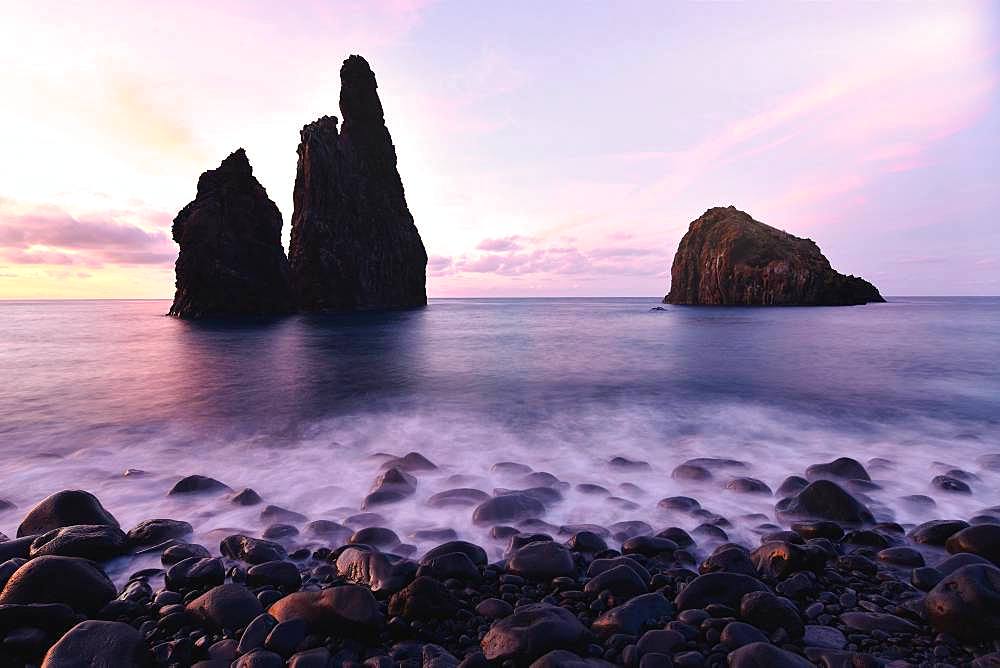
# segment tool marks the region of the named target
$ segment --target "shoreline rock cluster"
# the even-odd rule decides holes
[[[262,505],[261,518],[273,523],[258,537],[234,532],[215,545],[192,543],[193,525],[181,519],[149,519],[125,531],[97,497],[83,490],[63,490],[44,499],[25,515],[13,539],[0,536],[0,666],[124,666],[274,667],[371,666],[590,668],[620,664],[631,668],[947,666],[1000,666],[1000,507],[987,508],[967,519],[930,519],[914,527],[878,520],[861,489],[874,484],[860,461],[841,458],[813,465],[780,485],[773,518],[760,513],[755,544],[733,542],[727,532],[731,520],[706,510],[692,497],[667,497],[658,505],[676,516],[696,517],[703,523],[690,532],[677,526],[653,527],[642,521],[556,527],[543,521],[550,474],[530,473],[538,486],[493,494],[449,493],[435,502],[468,506],[474,521],[508,543],[503,559],[490,561],[486,549],[441,530],[439,545],[419,556],[370,510],[349,521],[315,520],[204,476],[184,477],[170,495],[225,495],[233,504]],[[390,461],[364,505],[388,508],[408,498],[415,474],[435,465],[416,452]],[[159,557],[160,565],[132,573],[118,589],[107,576],[109,563],[138,555]],[[676,466],[674,476],[690,476],[734,461],[703,458]],[[770,494],[765,484],[752,478],[733,478],[735,493]],[[608,466],[641,466],[645,463],[615,458]]]
[[[173,222],[173,237],[180,249],[176,266],[176,291],[169,315],[192,319],[223,316],[274,316],[299,311],[312,312],[402,308],[426,305],[426,251],[408,208],[398,170],[396,152],[386,125],[374,75],[365,59],[353,54],[342,65],[340,102],[343,124],[338,134],[338,119],[327,115],[301,129],[290,246],[287,259],[281,242],[282,214],[254,176],[243,148],[232,153],[218,168],[201,174],[195,199],[181,210]]]

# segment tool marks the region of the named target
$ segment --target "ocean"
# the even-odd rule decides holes
[[[657,298],[433,299],[424,310],[295,317],[259,322],[188,322],[166,317],[167,301],[0,301],[0,496],[17,507],[0,512],[0,530],[12,537],[21,518],[40,498],[64,488],[93,491],[126,528],[146,518],[188,519],[206,545],[235,528],[258,536],[264,527],[259,507],[237,507],[224,495],[166,497],[172,484],[188,473],[212,476],[237,490],[251,486],[265,501],[319,519],[341,522],[357,512],[387,456],[419,451],[439,468],[418,474],[417,493],[400,502],[371,509],[382,517],[369,519],[423,549],[417,530],[453,529],[458,536],[503,550],[466,507],[429,508],[427,497],[449,488],[513,489],[525,483],[490,468],[499,461],[519,462],[557,477],[563,499],[540,518],[553,527],[641,520],[658,530],[671,524],[690,529],[697,520],[671,516],[656,504],[665,496],[688,495],[730,520],[730,535],[751,536],[761,513],[773,519],[774,496],[733,493],[722,471],[707,481],[674,480],[670,472],[689,457],[722,457],[746,463],[737,473],[761,479],[775,491],[785,477],[841,455],[867,462],[878,488],[866,492],[878,518],[906,523],[941,517],[967,517],[1000,502],[1000,473],[982,465],[982,456],[1000,450],[1000,298],[892,298],[885,304],[836,308],[771,308],[657,307]],[[946,493],[931,486],[931,478],[952,468],[968,472],[972,494]],[[934,497],[937,508],[913,507],[898,500],[913,493]],[[649,469],[619,469],[607,463],[616,456],[649,462]],[[576,487],[586,482],[608,490],[594,494]]]

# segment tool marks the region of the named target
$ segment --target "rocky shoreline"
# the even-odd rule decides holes
[[[779,486],[773,516],[739,517],[756,523],[757,543],[741,542],[726,533],[733,520],[704,509],[693,496],[666,497],[658,505],[678,525],[701,521],[692,531],[666,522],[661,528],[636,520],[611,525],[553,526],[543,520],[546,505],[559,495],[559,479],[512,462],[496,464],[523,473],[526,486],[517,490],[455,489],[435,495],[436,502],[467,506],[474,522],[507,544],[502,560],[446,529],[418,538],[440,544],[422,554],[385,526],[393,504],[405,499],[421,470],[435,466],[416,452],[387,462],[360,514],[338,521],[308,518],[293,510],[270,505],[251,489],[236,492],[211,477],[187,476],[171,488],[170,495],[224,495],[232,504],[259,505],[268,526],[258,537],[234,532],[213,544],[192,543],[193,525],[181,519],[150,519],[126,530],[93,494],[66,490],[43,499],[23,517],[14,539],[0,535],[0,666],[46,666],[419,666],[653,667],[938,666],[999,666],[1000,650],[1000,507],[993,506],[965,519],[928,517],[917,526],[885,521],[863,491],[874,484],[864,464],[846,457],[814,465]],[[965,494],[973,474],[956,469],[933,484],[945,494]],[[673,476],[698,476],[731,460],[703,459],[680,463]],[[771,494],[763,481],[736,476],[726,486],[739,494]],[[160,563],[112,582],[109,572],[152,557]],[[980,463],[989,470],[1000,466],[1000,455],[984,455]],[[641,467],[644,463],[615,458],[608,465]]]

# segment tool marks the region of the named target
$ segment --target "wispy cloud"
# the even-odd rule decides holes
[[[128,213],[112,212],[76,217],[57,207],[42,207],[17,212],[8,205],[0,209],[0,258],[11,264],[46,265],[79,265],[97,268],[106,265],[169,265],[176,255],[175,247],[165,229],[148,229],[120,219]]]

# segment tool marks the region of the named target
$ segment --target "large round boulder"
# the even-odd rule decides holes
[[[972,564],[960,568],[943,578],[926,596],[924,603],[928,620],[935,630],[952,635],[963,640],[975,642],[1000,638],[1000,568],[983,564]]]
[[[411,560],[383,553],[370,548],[366,545],[357,545],[343,550],[336,559],[337,574],[352,583],[366,585],[374,592],[394,593],[402,589],[412,581],[416,575],[418,565]]]
[[[1000,566],[1000,525],[992,524],[980,524],[963,529],[950,536],[946,542],[946,549],[951,553],[971,553],[989,560],[994,564]]]
[[[758,579],[744,574],[727,572],[714,572],[698,576],[686,585],[677,595],[674,602],[678,610],[701,608],[713,603],[723,604],[735,609],[740,608],[740,603],[744,595],[753,592],[761,591],[765,592],[769,591],[768,587]]]
[[[52,555],[83,558],[95,561],[105,561],[121,555],[127,551],[126,536],[118,527],[107,525],[77,525],[52,530],[35,538],[31,544],[29,555],[33,558],[39,556]]]
[[[488,560],[487,554],[483,548],[470,542],[459,540],[454,540],[442,544],[428,551],[421,560],[421,564],[428,564],[436,558],[445,555],[453,553],[460,553],[464,554],[471,560],[474,565],[482,567],[486,565]]]
[[[285,559],[287,555],[285,548],[280,544],[270,541],[255,538],[240,534],[236,534],[227,537],[220,542],[220,552],[224,556],[251,564],[256,564]]]
[[[858,480],[871,481],[870,476],[863,465],[856,460],[848,457],[840,457],[830,462],[812,465],[806,469],[806,478],[811,481],[823,479]]]
[[[213,478],[196,474],[187,476],[177,481],[169,491],[168,495],[174,496],[176,495],[218,492],[231,492],[232,490],[229,486]]]
[[[90,493],[82,490],[64,490],[51,495],[40,502],[31,509],[22,521],[17,530],[17,537],[42,534],[63,527],[78,525],[107,525],[119,528],[119,524],[112,514],[103,507],[97,497]]]
[[[128,542],[131,547],[136,548],[156,545],[168,540],[183,538],[193,533],[193,527],[189,522],[169,519],[151,519],[139,523],[127,533]]]
[[[564,546],[549,540],[532,542],[517,549],[508,561],[507,570],[513,573],[532,580],[550,580],[555,577],[568,576],[574,574],[574,562],[571,552]]]
[[[606,638],[618,633],[636,636],[651,627],[662,626],[673,612],[673,605],[659,592],[654,592],[637,596],[623,604],[615,607],[601,614],[592,624],[592,629],[599,637]]]
[[[782,649],[768,642],[755,642],[743,646],[729,653],[727,659],[729,668],[813,668],[813,664],[805,658]]]
[[[510,659],[525,665],[554,650],[563,649],[567,650],[580,649],[586,644],[590,634],[573,613],[563,608],[544,603],[537,603],[518,607],[512,614],[494,623],[482,639],[481,645],[485,658],[490,661],[504,661]]]
[[[910,531],[909,538],[915,543],[941,546],[946,544],[946,541],[954,534],[970,526],[969,523],[962,520],[932,520],[921,524]]]
[[[459,603],[443,584],[431,577],[420,576],[400,591],[391,596],[388,609],[391,616],[400,616],[412,620],[421,620],[437,618],[450,618],[458,608]]]
[[[344,585],[317,591],[302,591],[287,595],[273,604],[268,611],[279,623],[295,619],[303,619],[312,633],[337,633],[341,635],[353,633],[368,634],[375,633],[382,627],[384,620],[378,603],[367,588],[355,585]]]
[[[787,598],[777,596],[769,592],[755,591],[744,595],[741,600],[739,610],[740,618],[769,633],[783,628],[790,638],[801,638],[804,632],[804,623],[796,605]]]
[[[141,633],[127,624],[113,621],[88,620],[77,624],[58,640],[47,652],[41,668],[79,668],[85,666],[92,668],[135,668],[148,665],[148,648]]]
[[[522,493],[512,493],[490,498],[478,505],[473,512],[473,522],[478,525],[504,524],[532,518],[544,514],[545,508],[542,502],[530,495]]]
[[[806,517],[833,521],[849,524],[869,524],[874,522],[873,516],[867,507],[833,481],[821,479],[811,483],[791,499],[781,501],[775,506],[779,517],[786,518]]]
[[[186,605],[186,609],[189,614],[213,627],[225,629],[234,629],[243,627],[264,611],[256,596],[242,584],[234,583],[226,583],[212,588]]]
[[[0,604],[61,603],[87,615],[94,614],[115,597],[118,591],[107,576],[90,561],[81,558],[57,556],[40,556],[29,561],[18,568],[10,578],[0,594]]]

